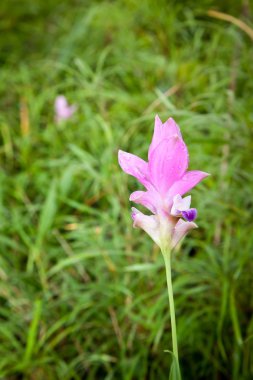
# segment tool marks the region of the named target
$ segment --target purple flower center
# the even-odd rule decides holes
[[[187,221],[191,222],[196,219],[197,215],[197,210],[194,208],[192,208],[186,211],[182,211],[182,215]]]

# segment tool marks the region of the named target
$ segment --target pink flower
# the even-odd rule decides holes
[[[69,119],[73,114],[76,110],[76,106],[74,105],[69,105],[65,96],[61,95],[60,95],[56,97],[55,102],[55,118],[57,123],[58,123],[63,120]]]
[[[210,174],[200,171],[187,171],[189,159],[187,147],[183,140],[179,127],[171,117],[163,124],[158,116],[156,116],[154,132],[151,144],[148,153],[148,163],[137,156],[120,150],[118,154],[119,163],[124,172],[133,176],[146,188],[146,191],[135,191],[130,196],[130,200],[147,208],[153,215],[148,216],[133,208],[132,216],[134,223],[134,227],[139,227],[146,231],[151,237],[160,247],[168,246],[172,249],[186,235],[188,231],[198,226],[193,221],[197,215],[197,210],[190,208],[191,199],[190,195],[182,199],[183,195],[188,192]]]

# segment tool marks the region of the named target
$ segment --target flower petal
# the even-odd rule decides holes
[[[59,121],[70,118],[77,108],[75,105],[68,105],[67,99],[62,95],[59,96],[58,95],[55,101],[55,106],[56,120]]]
[[[189,171],[184,174],[182,178],[173,184],[168,193],[168,198],[174,197],[177,194],[183,195],[197,185],[198,183],[209,175],[208,173],[200,171]]]
[[[160,246],[160,241],[159,224],[157,218],[158,217],[153,215],[149,216],[148,216],[144,214],[135,208],[133,206],[132,210],[132,214],[131,215],[134,222],[132,226],[136,228],[138,227],[142,229],[152,238],[154,242]]]
[[[70,116],[77,110],[77,106],[73,105],[72,105],[68,107],[68,111]]]
[[[182,137],[179,126],[176,123],[172,118],[170,118],[163,124],[158,115],[156,115],[155,120],[154,134],[153,135],[152,141],[149,148],[148,156],[150,160],[150,158],[153,151],[160,143],[162,141],[174,135],[178,135],[182,140]]]
[[[159,208],[161,207],[162,201],[160,196],[159,193],[154,190],[148,190],[147,192],[141,191],[136,191],[131,194],[129,200],[142,205],[152,212],[154,214],[156,214]]]
[[[191,229],[197,228],[197,225],[193,222],[186,222],[181,219],[179,219],[173,231],[172,235],[171,248],[173,249],[185,236]]]
[[[187,169],[188,165],[188,153],[187,148],[185,144],[182,139],[180,139],[178,135],[174,135],[169,138],[162,141],[155,149],[152,153],[150,159],[149,163],[150,177],[152,183],[156,189],[161,195],[165,195],[174,182],[178,181],[183,175]]]
[[[197,215],[197,210],[196,208],[192,208],[185,211],[182,211],[182,215],[184,218],[185,219],[189,222],[191,222],[196,219]]]
[[[64,108],[68,107],[68,105],[66,97],[62,95],[60,95],[56,97],[55,102],[55,109],[57,112],[61,112],[59,111],[66,109]]]
[[[176,216],[181,214],[182,211],[185,211],[189,209],[190,207],[191,201],[191,197],[190,195],[184,198],[182,198],[180,194],[178,194],[173,197],[173,204],[171,210],[171,215],[172,215]]]
[[[146,187],[147,187],[149,183],[148,178],[148,166],[147,162],[146,162],[137,156],[134,155],[123,151],[119,150],[118,155],[118,160],[119,164],[124,172],[133,176],[138,179],[138,181]]]

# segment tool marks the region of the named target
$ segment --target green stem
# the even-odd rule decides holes
[[[179,364],[178,350],[177,337],[176,327],[175,310],[174,304],[173,289],[172,285],[171,268],[171,254],[169,249],[164,249],[162,251],[165,263],[166,271],[167,286],[169,299],[170,311],[171,321],[172,337],[172,341],[173,353],[176,360],[177,370],[180,375]]]

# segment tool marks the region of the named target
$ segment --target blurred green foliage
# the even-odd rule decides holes
[[[122,173],[117,162],[117,148],[136,153],[145,159],[152,134],[154,116],[157,112],[164,121],[171,115],[179,123],[190,152],[191,168],[207,171],[213,175],[192,191],[193,205],[199,209],[198,230],[193,231],[173,257],[173,272],[181,364],[184,380],[249,380],[253,378],[253,299],[252,295],[253,253],[252,215],[253,171],[253,121],[252,42],[244,32],[231,24],[207,16],[208,9],[215,9],[232,15],[252,26],[252,11],[249,1],[179,1],[123,0],[114,1],[56,0],[3,0],[0,5],[0,159],[1,163],[0,218],[0,379],[81,379],[164,380],[168,378],[171,356],[163,351],[171,348],[170,323],[163,262],[159,251],[142,231],[133,229],[130,217],[128,195],[138,186],[135,180]],[[55,125],[53,107],[55,96],[62,94],[79,107],[72,119],[59,125]]]

